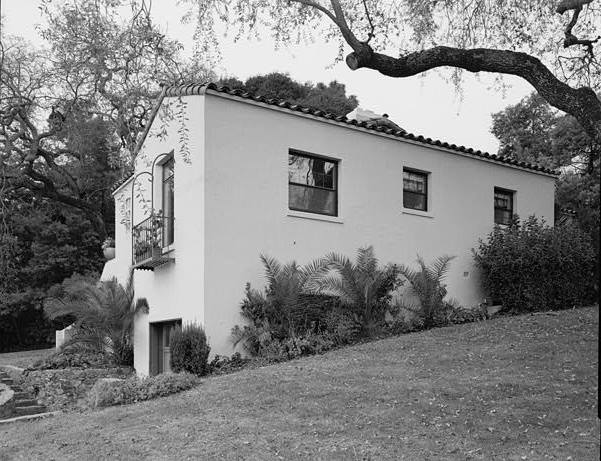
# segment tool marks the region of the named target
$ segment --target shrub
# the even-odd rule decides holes
[[[445,303],[444,307],[437,313],[435,323],[439,326],[461,324],[475,322],[485,320],[489,318],[488,312],[486,306],[482,305],[471,308],[465,308],[461,306],[457,306],[451,303]]]
[[[186,372],[201,376],[207,373],[209,369],[208,364],[208,358],[210,351],[205,332],[202,327],[196,324],[187,324],[182,328],[176,328],[172,333],[170,346],[171,356],[171,367],[174,372]]]
[[[244,300],[241,305],[241,313],[247,324],[232,328],[232,338],[235,346],[241,342],[251,355],[269,358],[292,357],[320,352],[337,344],[345,344],[354,340],[361,334],[372,336],[382,330],[386,313],[390,306],[391,294],[399,284],[397,267],[393,265],[380,268],[372,247],[360,249],[354,263],[347,258],[333,253],[306,266],[299,266],[294,262],[284,265],[271,258],[261,256],[265,269],[268,285],[264,293],[253,289],[247,283]]]
[[[93,351],[82,349],[71,348],[66,350],[60,350],[35,362],[32,366],[27,369],[32,370],[59,369],[70,368],[106,368],[111,366],[112,362],[111,358],[106,354],[102,352]]]
[[[240,370],[246,366],[251,360],[247,358],[243,358],[239,352],[235,352],[231,357],[216,355],[213,359],[209,364],[209,369],[211,374],[225,374]]]
[[[475,259],[482,272],[482,281],[484,289],[493,300],[502,304],[504,311],[521,312],[568,308],[589,302],[594,288],[594,265],[595,257],[589,237],[573,225],[568,224],[551,227],[531,216],[522,225],[517,220],[507,228],[496,227],[488,236],[487,241],[481,241],[478,250],[473,252]]]
[[[335,342],[325,333],[316,333],[309,331],[302,334],[280,340],[273,339],[265,343],[260,352],[260,357],[276,362],[288,360],[310,355],[321,354],[331,349],[335,346]]]
[[[389,309],[392,293],[401,283],[398,277],[399,269],[397,265],[391,265],[381,268],[374,252],[373,247],[369,246],[358,250],[356,259],[354,263],[346,257],[338,254],[332,253],[325,258],[329,268],[333,269],[335,273],[320,273],[317,280],[317,291],[324,294],[337,296],[343,306],[350,310],[356,322],[361,328],[361,333],[367,336],[372,336],[380,332],[384,326],[386,313]]]
[[[101,407],[138,402],[168,395],[190,389],[200,383],[200,379],[196,376],[188,373],[166,373],[151,377],[141,379],[135,376],[124,380],[118,379],[101,379],[96,382],[88,394],[88,402],[91,407]]]
[[[260,356],[272,341],[280,341],[299,335],[308,330],[318,331],[328,310],[339,303],[336,298],[313,293],[311,289],[315,279],[328,268],[324,260],[318,260],[305,266],[300,266],[293,262],[283,265],[271,257],[261,255],[268,284],[264,292],[253,289],[247,283],[244,298],[241,304],[241,315],[246,321],[244,326],[235,326],[232,330],[232,339],[235,345],[242,343],[244,347],[251,355]]]
[[[336,345],[343,345],[351,343],[358,338],[361,332],[361,326],[354,315],[349,310],[339,307],[332,309],[325,316],[323,324],[323,331],[327,332],[330,338],[334,341]]]
[[[403,265],[399,266],[399,270],[402,276],[406,278],[409,283],[409,293],[413,294],[417,297],[418,303],[410,303],[406,301],[402,301],[399,307],[414,313],[422,323],[424,329],[444,325],[448,323],[445,319],[445,312],[456,308],[453,304],[444,300],[447,293],[446,286],[443,282],[449,268],[450,262],[454,257],[445,255],[437,258],[429,267],[418,254],[417,261],[420,270],[415,270]]]

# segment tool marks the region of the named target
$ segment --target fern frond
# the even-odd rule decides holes
[[[367,246],[369,247],[359,248],[357,252],[356,267],[359,271],[369,274],[373,274],[377,271],[378,265],[378,261],[375,255],[374,251],[373,246]]]
[[[429,272],[431,273],[432,277],[437,280],[442,281],[445,277],[448,271],[450,266],[450,262],[456,257],[454,256],[444,255],[439,257],[431,264]]]
[[[261,254],[260,258],[264,266],[265,272],[266,277],[268,281],[268,285],[275,286],[277,283],[278,278],[281,271],[281,266],[279,262],[274,258]]]

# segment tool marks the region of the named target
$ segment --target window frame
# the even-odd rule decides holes
[[[171,181],[171,193],[174,198],[174,190],[175,184],[174,180],[175,176],[175,160],[173,155],[168,157],[158,165],[161,170],[161,212],[164,213],[165,207],[165,192],[167,186],[168,188]],[[173,245],[175,240],[175,220],[174,203],[171,212],[172,216],[165,216],[163,213],[163,227],[162,231],[161,244],[163,248],[167,248]],[[166,176],[168,169],[168,164],[172,164],[170,175]],[[167,242],[169,234],[171,238],[171,242]]]
[[[409,167],[403,167],[402,170],[403,175],[402,176],[403,185],[402,188],[403,195],[402,196],[402,204],[403,210],[409,210],[424,213],[430,213],[431,211],[429,193],[430,191],[429,178],[431,174],[430,172]],[[417,192],[405,189],[404,176],[405,172],[419,175],[424,177],[425,181],[425,189],[424,193]],[[405,206],[405,191],[412,194],[421,195],[425,197],[425,209],[415,208]]]
[[[290,204],[290,200],[288,197],[288,210],[298,212],[330,217],[335,218],[339,218],[339,172],[340,160],[335,158],[291,148],[288,151],[287,159],[289,160],[290,155],[294,155],[298,157],[322,160],[334,164],[334,169],[333,188],[329,188],[320,186],[315,186],[291,181],[289,177],[290,170],[290,166],[289,162],[287,171],[288,177],[288,193],[290,193],[290,185],[334,192],[334,214],[330,213],[326,213],[318,211],[293,207]]]
[[[515,213],[515,195],[516,191],[510,189],[494,186],[493,193],[493,220],[495,225],[508,226],[510,225],[512,220]],[[510,199],[510,209],[500,208],[496,206],[496,202],[495,198],[497,193],[509,195]],[[497,222],[497,209],[501,210],[505,212],[510,210],[509,222]]]

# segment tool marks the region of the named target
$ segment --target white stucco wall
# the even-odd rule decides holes
[[[148,314],[139,314],[134,327],[134,366],[139,375],[147,375],[149,371],[149,323],[179,319],[184,323],[189,322],[204,324],[203,298],[204,280],[203,250],[204,246],[204,197],[203,193],[204,171],[204,129],[204,99],[200,97],[183,97],[188,129],[189,164],[184,160],[177,131],[180,125],[176,119],[166,123],[167,136],[158,137],[157,133],[162,129],[163,122],[157,117],[138,157],[136,172],[150,171],[153,159],[158,155],[174,150],[175,168],[174,192],[175,196],[175,234],[170,255],[175,261],[159,267],[153,271],[141,270],[134,271],[134,278],[136,297],[146,298],[150,307]],[[131,263],[131,229],[121,222],[123,216],[120,212],[119,201],[131,196],[132,181],[129,181],[116,191],[116,258],[110,262],[113,269],[104,271],[103,278],[107,278],[118,272],[120,280],[125,280]],[[154,198],[155,209],[161,209],[161,179],[160,164],[155,167]],[[142,221],[147,215],[134,193],[134,225]],[[147,187],[146,179],[149,175],[141,175],[138,180]],[[146,188],[143,195],[150,200],[150,187]],[[176,103],[175,98],[169,98],[166,103]]]
[[[174,262],[150,271],[135,271],[136,296],[148,298],[150,314],[138,316],[135,327],[135,368],[142,376],[149,372],[149,323],[181,318],[183,322],[195,321],[204,325],[213,354],[231,354],[230,328],[240,323],[239,310],[246,282],[259,289],[265,285],[259,254],[265,253],[283,262],[294,260],[302,264],[334,250],[352,257],[360,246],[373,245],[381,262],[413,263],[418,253],[428,261],[443,254],[455,255],[447,281],[450,295],[467,307],[482,301],[471,250],[493,227],[493,191],[495,186],[515,190],[515,212],[524,217],[534,213],[553,223],[554,178],[413,143],[376,135],[321,121],[209,94],[185,98],[191,164],[184,162],[179,143],[179,122],[175,120],[165,124],[156,120],[140,154],[151,160],[155,155],[175,149],[175,223]],[[295,216],[288,212],[288,151],[290,147],[339,159],[339,219],[327,220]],[[426,216],[404,213],[402,207],[402,167],[429,171],[429,212]],[[116,224],[116,258],[105,265],[104,278],[116,275],[124,281],[131,261],[131,233],[124,224],[117,203]],[[132,195],[130,181],[116,191],[115,197]],[[135,209],[134,225],[143,219],[142,209]],[[145,162],[139,162],[138,172],[149,167]],[[153,135],[164,129],[166,136],[159,138]]]
[[[233,353],[229,337],[231,327],[240,321],[238,312],[246,281],[261,289],[265,283],[259,253],[265,253],[283,262],[294,260],[302,264],[333,251],[353,257],[360,246],[373,245],[381,262],[413,263],[418,253],[428,261],[443,254],[455,255],[448,278],[449,295],[467,307],[482,302],[471,250],[479,239],[492,230],[494,217],[493,192],[495,186],[515,190],[515,212],[522,216],[535,214],[553,222],[554,178],[534,173],[375,135],[245,103],[209,95],[206,102],[205,293],[205,322],[213,350],[221,354]],[[339,222],[297,217],[288,212],[288,148],[293,148],[339,159]],[[429,187],[431,196],[428,216],[405,214],[402,210],[402,167],[409,167],[430,172]]]

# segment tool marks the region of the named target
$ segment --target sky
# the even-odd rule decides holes
[[[368,69],[351,71],[344,62],[333,64],[338,51],[335,45],[318,42],[311,45],[293,45],[277,50],[266,32],[265,39],[260,41],[224,39],[221,49],[222,59],[214,71],[219,75],[237,77],[243,81],[250,76],[277,71],[288,73],[295,80],[327,83],[336,80],[346,85],[347,93],[356,95],[362,108],[371,110],[377,113],[388,113],[391,119],[409,132],[494,153],[498,150],[498,142],[490,132],[492,121],[491,114],[519,101],[533,90],[526,82],[515,77],[507,77],[505,81],[510,87],[502,92],[493,86],[493,75],[465,73],[461,95],[456,91],[453,85],[433,70],[425,75],[406,78],[390,78]],[[0,0],[5,29],[3,33],[21,36],[38,46],[42,42],[36,30],[36,24],[43,22],[38,8],[40,0]],[[193,25],[181,24],[181,18],[185,12],[184,7],[177,5],[177,0],[153,1],[152,8],[154,20],[167,35],[180,41],[184,46],[184,50],[191,55],[193,44]]]

